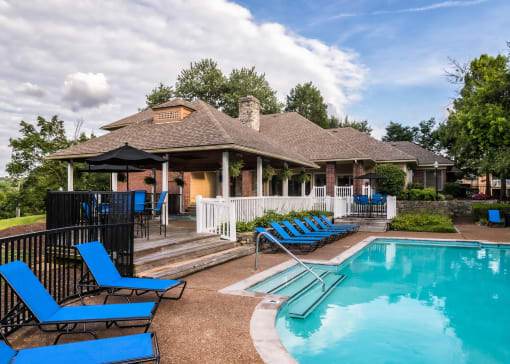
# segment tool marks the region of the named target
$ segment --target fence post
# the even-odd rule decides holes
[[[203,227],[204,221],[203,223],[204,218],[203,213],[202,196],[197,194],[196,199],[196,229],[198,233],[204,232],[203,231]]]
[[[393,219],[396,215],[396,196],[388,196],[387,199],[387,219]]]
[[[229,237],[231,241],[236,241],[236,216],[234,204],[230,202],[226,202],[229,210],[229,226],[230,230],[229,233]]]

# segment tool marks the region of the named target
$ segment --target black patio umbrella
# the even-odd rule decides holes
[[[121,173],[126,171],[125,167],[120,165],[105,164],[101,164],[99,165],[89,165],[88,167],[79,169],[80,172],[103,173],[112,173],[119,172]],[[128,168],[128,172],[141,172],[145,170],[143,169],[139,168],[129,165],[127,167]]]
[[[98,156],[89,158],[86,161],[90,164],[96,165],[107,164],[125,166],[124,171],[126,172],[127,186],[127,190],[129,190],[129,165],[149,165],[157,163],[162,163],[166,162],[166,159],[154,154],[149,153],[139,149],[129,146],[127,141],[124,146],[118,148],[104,153]]]
[[[366,173],[368,174],[361,175],[354,178],[355,179],[368,179],[370,184],[371,189],[372,187],[372,180],[376,180],[387,179],[387,177],[385,176],[373,173]]]

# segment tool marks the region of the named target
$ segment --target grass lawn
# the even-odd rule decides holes
[[[15,226],[22,225],[32,224],[40,222],[44,222],[45,217],[44,213],[43,215],[39,215],[27,216],[18,218],[2,219],[0,221],[0,230]]]
[[[391,230],[403,231],[422,232],[456,233],[456,231],[450,218],[446,216],[431,214],[409,214],[405,215],[400,215],[394,218],[390,225]]]

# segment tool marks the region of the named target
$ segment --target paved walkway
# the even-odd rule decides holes
[[[157,333],[160,345],[162,363],[260,363],[261,361],[252,343],[249,331],[251,315],[260,299],[220,294],[218,290],[253,275],[254,256],[248,256],[192,275],[187,277],[188,287],[180,301],[163,301],[159,308],[151,329]],[[491,228],[479,227],[466,221],[459,221],[457,227],[461,234],[415,233],[397,232],[375,233],[357,233],[307,255],[307,258],[330,259],[368,236],[385,236],[464,239],[479,239],[495,241],[510,241],[510,228]],[[15,348],[52,344],[54,334],[42,333],[33,328],[27,329],[23,328],[10,337]],[[260,271],[289,259],[284,254],[262,254],[260,260]],[[124,330],[113,329],[104,331],[103,326],[96,331],[102,337],[122,335],[139,332],[134,329]],[[99,302],[98,298],[93,298],[90,302]]]

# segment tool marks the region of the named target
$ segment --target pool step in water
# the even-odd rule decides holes
[[[281,288],[273,292],[273,293],[281,295],[289,296],[291,299],[299,295],[307,290],[317,282],[318,282],[317,278],[312,274],[308,272],[302,275],[288,284]],[[329,274],[326,270],[322,272],[316,272],[321,278]]]
[[[305,290],[298,295],[295,296],[289,303],[289,315],[294,318],[304,319],[333,291],[335,287],[345,279],[345,275],[339,275],[332,273],[328,273],[321,277],[324,281],[325,285],[324,291],[322,288],[322,283],[317,280]]]
[[[258,292],[273,293],[280,289],[289,284],[303,275],[307,272],[302,266],[295,266],[283,275],[278,275],[260,283],[250,289]]]

